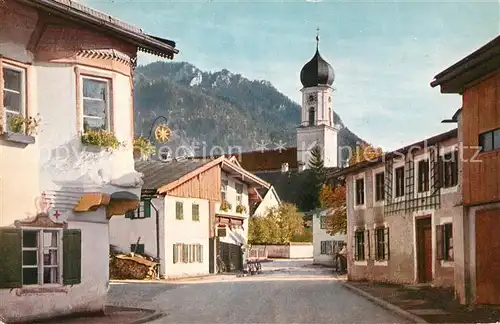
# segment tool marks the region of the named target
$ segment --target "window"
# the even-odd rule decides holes
[[[226,180],[222,180],[221,185],[221,201],[227,201],[227,195],[228,181]]]
[[[443,157],[441,167],[441,182],[443,188],[448,188],[456,186],[458,183],[458,151],[454,151],[446,154]]]
[[[442,225],[438,225],[436,229],[437,256],[438,260],[450,261],[454,261],[453,246],[453,230],[452,223],[447,223]]]
[[[83,108],[82,112],[83,122],[83,131],[94,130],[110,130],[110,80],[88,77],[82,77],[82,98],[83,102],[82,104]]]
[[[354,240],[355,238],[355,250],[354,248],[355,256],[355,260],[357,261],[361,261],[365,260],[365,235],[365,231],[359,230],[355,232]]]
[[[429,190],[429,160],[422,160],[418,162],[418,191],[419,193],[426,192]]]
[[[377,261],[389,260],[389,228],[385,227],[381,227],[383,228],[376,228],[375,231],[375,257]]]
[[[356,195],[356,205],[364,205],[364,178],[360,178],[362,179],[356,179],[355,185]]]
[[[315,125],[315,108],[313,107],[312,106],[309,110],[309,114],[308,119],[309,125]]]
[[[385,179],[384,172],[380,172],[375,175],[375,201],[383,201],[385,198],[385,192],[384,183]]]
[[[405,181],[404,172],[404,166],[403,166],[395,169],[395,187],[396,191],[395,193],[395,197],[400,197],[404,196],[404,179]]]
[[[320,216],[320,229],[326,229],[326,216]]]
[[[199,204],[192,204],[192,220],[195,221],[200,221],[199,212]]]
[[[238,204],[242,204],[243,196],[243,185],[239,183],[237,183],[235,184],[236,192],[236,200]]]
[[[139,253],[140,254],[144,254],[145,252],[145,248],[144,244],[131,244],[130,248],[131,252]]]
[[[333,241],[321,241],[321,243],[320,254],[325,255],[332,255],[334,250],[333,247]]]
[[[176,202],[176,219],[181,220],[183,219],[183,202]]]
[[[142,219],[151,217],[151,199],[147,198],[145,198],[140,201],[139,207],[136,210],[130,211],[125,214],[125,218],[134,219]]]
[[[0,252],[2,263],[9,266],[9,271],[0,276],[0,288],[16,288],[33,285],[37,286],[55,284],[71,285],[81,283],[81,230],[73,229],[64,230],[60,229],[18,228],[0,228],[0,241],[2,245]]]
[[[481,152],[487,152],[495,150],[500,149],[500,128],[498,128],[498,129],[483,133],[479,135],[479,145],[481,148]]]
[[[25,89],[26,79],[26,74],[24,69],[9,65],[3,64],[2,70],[3,76],[3,96],[4,118],[4,129],[11,131],[9,124],[9,120],[13,117],[18,116],[25,116],[26,112],[25,106],[26,104],[26,93]]]

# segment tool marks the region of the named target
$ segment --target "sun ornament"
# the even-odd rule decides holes
[[[167,142],[171,134],[171,131],[168,126],[164,124],[161,124],[157,126],[155,130],[155,138],[158,142],[163,143]]]

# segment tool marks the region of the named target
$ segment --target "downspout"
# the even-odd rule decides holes
[[[159,222],[159,211],[154,204],[150,200],[150,205],[152,206],[155,211],[156,217],[156,253],[157,251],[156,256],[159,263],[158,268],[157,275],[157,279],[161,278],[160,277],[161,262],[160,255],[160,249]]]

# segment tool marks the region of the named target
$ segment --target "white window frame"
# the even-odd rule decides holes
[[[26,117],[26,100],[27,102],[26,95],[27,97],[26,86],[27,82],[26,77],[26,69],[21,67],[4,62],[2,62],[1,66],[2,70],[1,72],[3,75],[3,70],[6,69],[12,70],[17,72],[21,72],[21,92],[19,93],[21,96],[21,108],[19,113],[15,111],[9,110],[5,107],[3,107],[3,119],[4,125],[3,123],[4,130],[8,130],[7,113],[16,114]],[[5,92],[5,91],[10,92],[18,93],[17,91],[5,88],[5,85],[2,85],[2,91]]]
[[[62,286],[63,282],[63,232],[61,229],[53,228],[23,227],[22,227],[21,230],[22,230],[21,249],[23,251],[37,251],[37,266],[25,266],[22,261],[21,265],[22,265],[21,271],[24,273],[23,269],[28,268],[38,268],[38,284],[28,285],[24,285],[24,277],[22,280],[23,287],[58,287]],[[44,248],[43,243],[43,231],[52,232],[57,232],[57,265],[46,266],[42,263],[44,262],[43,257]],[[38,232],[37,245],[39,245],[35,248],[27,248],[23,247],[24,239],[24,232],[28,231],[33,232]],[[57,283],[51,283],[45,284],[43,279],[44,273],[44,268],[48,268],[50,267],[58,269],[57,279]]]
[[[356,210],[361,209],[365,209],[366,207],[366,203],[367,199],[366,190],[367,189],[365,173],[363,171],[362,173],[356,174],[353,178],[353,186],[354,190],[353,201],[354,209]],[[357,187],[356,183],[358,179],[363,179],[364,186],[363,191],[364,199],[363,204],[358,205],[356,200],[357,196]]]
[[[222,202],[227,201],[228,203],[228,194],[229,180],[227,179],[221,179],[221,200]],[[224,198],[222,197],[222,193],[224,193]]]
[[[428,194],[430,191],[433,185],[431,175],[431,165],[432,161],[430,159],[430,154],[427,152],[415,156],[414,161],[414,192],[416,197],[424,196]],[[428,169],[429,189],[426,191],[419,192],[418,190],[419,178],[418,165],[421,160],[427,160],[429,165]]]
[[[111,84],[112,80],[102,77],[98,77],[90,75],[85,74],[81,74],[80,79],[81,87],[80,85],[81,97],[80,101],[81,107],[81,116],[79,117],[81,121],[81,132],[84,132],[84,122],[85,118],[96,119],[102,119],[94,116],[85,116],[85,99],[92,100],[99,100],[94,98],[84,98],[84,83],[86,79],[93,80],[106,83],[106,95],[107,93],[106,100],[106,126],[105,131],[111,131],[111,126],[112,102]]]
[[[458,187],[460,183],[460,161],[457,161],[458,165],[457,176],[459,178],[456,185],[452,187],[444,188],[441,186],[440,190],[441,194],[446,194],[451,193],[458,192]],[[439,153],[441,158],[443,159],[445,154],[452,153],[459,150],[459,146],[458,144],[454,144],[454,145],[447,146],[445,147],[441,147]],[[459,153],[459,160],[460,158],[460,151]]]
[[[404,201],[406,196],[406,172],[405,161],[403,160],[404,161],[396,162],[394,163],[392,171],[393,174],[392,179],[393,184],[392,185],[392,198],[394,202],[397,202]],[[403,173],[403,177],[404,179],[403,184],[404,188],[404,192],[403,196],[399,197],[396,197],[396,169],[401,168],[399,167],[403,167],[404,172]]]
[[[377,201],[376,198],[376,192],[377,188],[376,183],[376,175],[382,173],[384,173],[384,198],[385,198],[385,179],[386,175],[385,174],[385,167],[378,167],[380,168],[373,169],[372,172],[372,179],[373,193],[372,197],[374,206],[383,206],[385,203],[385,199],[380,200],[381,201]]]
[[[452,224],[452,229],[454,225],[455,225],[452,217],[441,217],[439,221],[440,226],[441,225],[448,224],[448,223]],[[450,268],[454,267],[454,261],[440,260],[440,263],[441,267],[446,268]],[[433,228],[434,231],[437,229]],[[433,249],[435,248],[433,245]],[[455,253],[455,251],[452,252]],[[444,236],[443,239],[444,241]],[[453,244],[455,243],[454,241]]]

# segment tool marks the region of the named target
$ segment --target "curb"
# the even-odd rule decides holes
[[[353,291],[369,300],[378,305],[390,311],[415,323],[429,323],[422,318],[409,312],[404,310],[401,308],[383,300],[368,293],[350,284],[346,280],[341,284],[349,290]]]
[[[115,306],[110,304],[105,306],[109,309],[119,310],[130,311],[140,311],[150,313],[143,317],[129,323],[130,324],[140,324],[149,322],[165,316],[168,315],[160,311],[151,309],[134,307]]]
[[[155,311],[154,313],[146,316],[130,323],[131,324],[140,324],[150,322],[168,315],[169,314],[164,313],[160,311]]]

